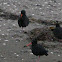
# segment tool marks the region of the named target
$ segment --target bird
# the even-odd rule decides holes
[[[31,44],[32,44],[31,47],[32,53],[37,56],[39,57],[37,61],[36,62],[38,61],[39,62],[40,56],[44,56],[42,55],[48,56],[48,50],[47,50],[41,45],[37,43],[37,39],[33,39],[32,42],[25,46],[23,47],[26,47],[30,45]]]
[[[21,13],[18,19],[18,24],[20,28],[21,26],[23,30],[23,26],[24,27],[28,26],[29,22],[29,18],[27,17],[26,12],[25,10],[21,10]]]
[[[53,31],[54,36],[58,39],[62,39],[62,28],[59,23],[60,22],[56,21],[55,28],[51,27],[50,26],[51,31]]]

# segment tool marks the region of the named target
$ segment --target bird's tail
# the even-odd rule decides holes
[[[48,56],[48,53],[44,54],[47,56]]]

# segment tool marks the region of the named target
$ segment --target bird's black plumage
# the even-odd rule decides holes
[[[23,10],[21,12],[20,18],[19,16],[18,23],[19,27],[24,27],[28,26],[29,22],[29,20],[27,16],[26,17],[26,12],[27,11]]]
[[[47,55],[46,56],[49,54],[47,52],[49,51],[45,50],[45,49],[42,45],[38,44],[37,45],[37,40],[35,39],[33,40],[32,41],[32,48],[31,46],[32,50],[32,53],[37,56]]]
[[[40,56],[46,55],[47,57],[48,53],[48,52],[42,45],[38,44],[37,43],[37,37],[33,39],[32,38],[32,42],[25,46],[23,47],[26,47],[30,45],[31,44],[32,44],[31,47],[32,53],[37,56],[39,56],[38,61],[39,62]],[[37,61],[36,60],[36,62],[37,62]]]
[[[62,27],[59,26],[61,25],[57,22],[56,21],[56,26],[54,30],[53,28],[53,33],[56,38],[61,39],[62,39]]]

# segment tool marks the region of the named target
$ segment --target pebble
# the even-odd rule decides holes
[[[6,44],[7,43],[3,43],[4,47]]]
[[[12,29],[7,29],[7,31],[10,31]]]
[[[7,42],[8,41],[10,40],[3,40]]]
[[[32,55],[33,55],[33,53],[29,53]]]
[[[18,57],[20,55],[17,54],[16,56]]]
[[[6,2],[7,3],[2,3],[5,5],[8,3]]]
[[[34,15],[33,13],[32,15]]]
[[[13,26],[16,26],[14,23]]]
[[[58,56],[60,56],[59,53]]]
[[[46,6],[44,5],[43,5],[41,6]]]
[[[53,54],[53,52],[50,53]]]
[[[22,61],[24,60],[23,58]]]
[[[6,35],[4,34],[3,34],[1,35]]]
[[[16,53],[15,53],[13,54],[18,54]]]

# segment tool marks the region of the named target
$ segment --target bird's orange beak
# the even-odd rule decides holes
[[[21,14],[21,18],[23,15],[24,14]]]
[[[28,46],[32,44],[32,42],[27,45],[25,46]]]

